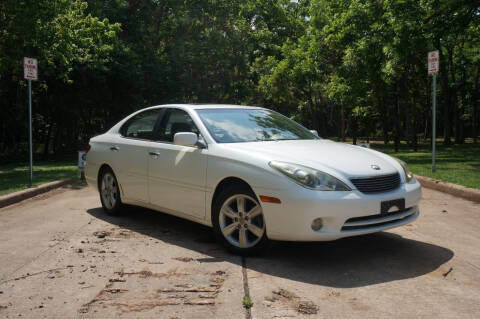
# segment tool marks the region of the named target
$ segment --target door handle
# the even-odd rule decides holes
[[[118,151],[119,149],[119,147],[117,146],[114,146],[110,147],[110,150],[113,151]]]
[[[158,152],[151,151],[150,150],[149,155],[154,156],[158,156],[161,154]]]

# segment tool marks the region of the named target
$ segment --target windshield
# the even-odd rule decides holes
[[[318,137],[302,126],[286,117],[278,113],[272,111],[260,109],[201,109],[196,111],[212,136],[218,143],[230,143],[243,142],[264,141],[314,139],[318,139]]]

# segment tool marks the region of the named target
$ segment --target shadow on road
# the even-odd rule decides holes
[[[383,232],[366,236],[348,238],[331,242],[300,243],[296,242],[276,242],[264,256],[247,258],[247,267],[255,271],[296,281],[339,288],[359,287],[417,277],[433,271],[453,257],[453,251],[439,246],[405,238],[394,233]],[[114,217],[106,215],[100,207],[86,211],[94,217],[115,225],[140,233],[165,242],[199,252],[208,256],[197,260],[200,262],[213,262],[226,261],[234,263],[241,263],[241,259],[229,255],[221,246],[217,244],[210,228],[169,215],[138,207],[128,207],[122,216]]]

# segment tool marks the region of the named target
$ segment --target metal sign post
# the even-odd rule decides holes
[[[29,111],[29,162],[30,166],[29,175],[29,185],[31,188],[33,181],[33,153],[32,130],[32,105],[31,82],[33,80],[38,80],[38,64],[36,59],[24,57],[24,78],[28,80],[28,89]]]
[[[437,49],[436,51],[432,51],[428,53],[428,74],[433,74],[432,93],[432,152],[432,167],[431,169],[433,173],[436,171],[436,165],[435,161],[436,157],[436,75],[439,69],[439,52]]]

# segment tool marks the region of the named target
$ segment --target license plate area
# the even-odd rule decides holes
[[[382,214],[386,214],[390,212],[388,211],[392,212],[401,211],[405,209],[405,199],[403,198],[399,198],[401,199],[396,199],[387,201],[383,201],[381,202],[380,213]]]

